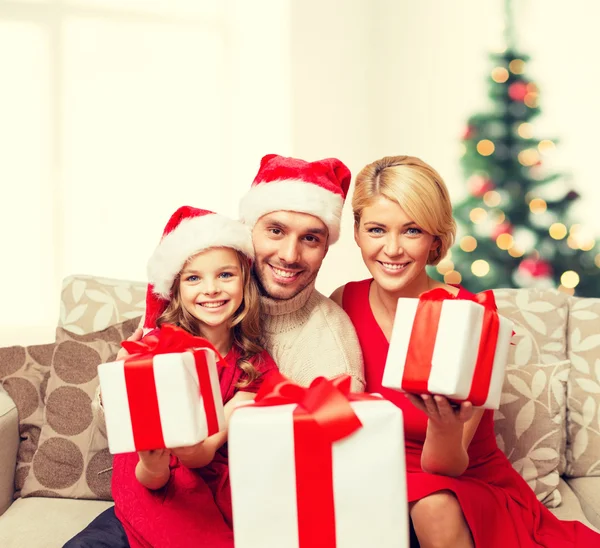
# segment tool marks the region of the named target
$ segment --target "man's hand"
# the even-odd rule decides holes
[[[126,339],[128,341],[134,341],[136,342],[141,340],[143,335],[143,331],[141,327],[138,327],[131,336]],[[130,354],[122,347],[118,352],[116,358],[117,361],[126,359]]]

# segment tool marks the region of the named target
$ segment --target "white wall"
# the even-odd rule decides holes
[[[0,344],[10,339],[25,326],[39,326],[51,331],[56,322],[59,281],[69,274],[80,273],[143,280],[146,261],[171,210],[185,202],[235,215],[238,200],[253,179],[262,155],[274,152],[312,160],[337,155],[356,174],[366,163],[387,154],[418,154],[443,174],[455,199],[464,193],[458,161],[458,143],[468,116],[488,105],[485,80],[490,69],[487,53],[501,42],[503,2],[410,0],[172,0],[79,0],[73,3],[0,1],[0,120],[0,233],[5,254],[0,271],[0,283],[5,290],[0,318]],[[595,163],[600,121],[600,104],[596,99],[600,81],[596,68],[600,37],[594,25],[600,16],[600,4],[583,0],[514,0],[522,50],[533,57],[527,72],[540,86],[542,114],[536,125],[540,136],[561,139],[553,165],[566,168],[583,199],[576,215],[600,235],[600,217],[595,213],[600,196]],[[330,249],[317,286],[326,294],[347,280],[367,276],[353,239],[350,205],[346,205],[341,241]],[[66,25],[56,28],[57,15],[67,7],[73,11]],[[171,7],[151,10],[139,19],[140,5]]]

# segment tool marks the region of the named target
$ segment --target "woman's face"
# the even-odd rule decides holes
[[[439,239],[425,231],[415,223],[397,203],[380,196],[362,211],[359,225],[355,227],[355,240],[361,250],[363,260],[377,284],[385,291],[409,297],[417,296],[427,288],[428,277],[425,269],[431,251],[439,246]]]

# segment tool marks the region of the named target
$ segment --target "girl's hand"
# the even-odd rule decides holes
[[[158,450],[139,451],[138,453],[142,466],[149,475],[156,476],[162,475],[169,466],[170,452],[168,449],[156,449]]]
[[[181,463],[190,468],[198,468],[206,466],[214,459],[215,453],[215,449],[210,442],[210,438],[208,438],[195,445],[187,447],[174,448],[170,451],[181,461]]]
[[[134,341],[136,342],[141,340],[143,335],[143,331],[141,327],[138,327],[131,336],[126,339],[128,341]],[[122,347],[118,352],[116,357],[116,361],[126,359],[130,354]]]
[[[431,395],[423,394],[419,396],[412,394],[405,394],[412,404],[426,414],[433,425],[445,427],[457,427],[462,425],[468,421],[473,416],[474,410],[471,402],[464,402],[459,405],[452,405],[446,397],[439,395]]]

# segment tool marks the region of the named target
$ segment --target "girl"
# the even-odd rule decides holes
[[[349,283],[337,289],[331,297],[347,311],[355,326],[364,355],[367,392],[379,392],[403,410],[405,426],[407,478],[410,518],[420,546],[477,547],[493,548],[545,546],[551,548],[600,545],[600,536],[579,522],[561,522],[537,500],[533,492],[496,445],[492,410],[474,409],[468,401],[455,410],[443,396],[415,396],[384,388],[381,384],[398,297],[416,297],[428,290],[441,287],[459,298],[469,299],[471,294],[461,287],[450,286],[429,277],[424,267],[439,263],[453,242],[456,228],[445,183],[434,169],[417,158],[398,156],[384,158],[366,166],[357,177],[352,201],[355,223],[355,239],[373,279]]]
[[[149,283],[145,327],[155,333],[165,323],[174,324],[193,334],[208,339],[225,358],[228,366],[219,365],[220,384],[227,421],[236,403],[253,398],[265,373],[277,366],[260,345],[260,319],[258,291],[250,273],[253,250],[250,232],[244,225],[211,212],[184,206],[175,212],[166,227],[161,242],[148,263]],[[112,484],[116,515],[125,529],[131,547],[233,547],[231,509],[225,441],[226,431],[212,436],[193,447],[118,455],[114,457]]]

